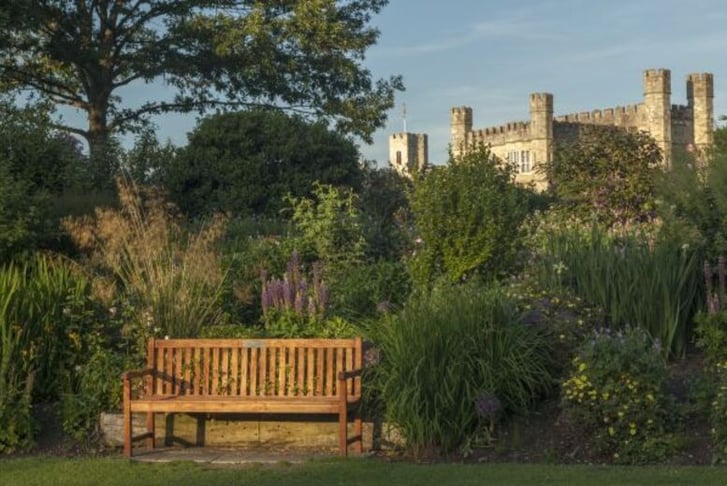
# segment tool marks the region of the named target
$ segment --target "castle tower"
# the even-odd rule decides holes
[[[714,95],[713,82],[713,75],[710,73],[694,73],[687,76],[687,96],[689,109],[691,108],[693,116],[693,140],[695,148],[702,152],[708,149],[712,146],[714,140],[713,133],[713,99]]]
[[[467,134],[472,131],[472,121],[473,119],[471,107],[456,107],[451,109],[451,117],[450,121],[451,127],[451,148],[453,155],[458,156],[466,149]]]
[[[553,145],[553,95],[549,93],[534,93],[529,96],[530,122],[531,151],[533,155],[533,167],[536,168],[539,164],[552,161]],[[545,187],[546,183],[544,179],[535,181],[537,187]]]
[[[671,163],[672,144],[671,121],[671,92],[670,71],[666,69],[649,69],[644,72],[643,82],[644,92],[644,102],[646,110],[646,121],[645,126],[662,151],[664,158],[663,162],[668,168]]]
[[[399,174],[411,178],[412,174],[422,171],[428,166],[428,136],[425,134],[419,134],[404,132],[392,134],[389,139],[389,163]]]

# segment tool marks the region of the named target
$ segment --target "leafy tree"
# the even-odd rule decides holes
[[[359,193],[360,207],[362,214],[364,231],[367,242],[367,255],[374,260],[382,259],[395,260],[401,257],[408,242],[408,236],[406,232],[405,222],[408,215],[408,207],[407,192],[410,187],[410,180],[403,177],[390,168],[377,168],[368,163],[362,166],[363,178]]]
[[[510,270],[520,242],[519,233],[520,224],[527,213],[527,200],[525,191],[514,184],[514,172],[510,166],[502,163],[484,147],[479,147],[474,150],[456,158],[450,155],[449,165],[435,168],[416,179],[410,198],[410,204],[419,236],[409,265],[415,285],[424,288],[440,276],[454,282],[477,277],[490,279]]]
[[[54,105],[63,105],[86,112],[88,128],[77,128],[58,122],[57,126],[88,140],[93,160],[102,160],[105,142],[111,132],[137,128],[150,115],[174,111],[184,112],[259,106],[276,106],[335,121],[339,129],[370,139],[372,132],[383,124],[395,91],[403,89],[399,76],[375,81],[362,64],[366,50],[376,42],[379,32],[370,26],[371,15],[378,13],[389,0],[287,0],[283,1],[233,0],[16,0],[0,3],[0,87],[29,93]],[[161,82],[175,90],[171,99],[152,99],[134,107],[122,107],[120,91],[131,84]]]
[[[8,99],[0,99],[0,262],[4,262],[24,252],[31,251],[39,245],[50,243],[49,239],[56,237],[58,222],[51,213],[52,199],[75,184],[76,177],[84,168],[83,160],[73,139],[50,129],[43,110],[18,109]]]
[[[310,123],[297,116],[291,116],[275,111],[255,111],[221,114],[203,120],[189,137],[189,143],[164,170],[163,181],[175,201],[183,211],[196,216],[218,211],[240,215],[277,213],[283,206],[283,197],[287,194],[297,197],[309,196],[313,181],[328,184],[358,186],[360,177],[357,149],[353,143],[343,136],[329,130],[321,123]]]
[[[628,132],[618,127],[583,127],[575,140],[557,147],[552,162],[544,166],[552,191],[557,198],[559,207],[585,217],[594,213],[599,220],[607,225],[619,222],[648,219],[654,212],[654,183],[662,155],[655,141],[648,134]]]

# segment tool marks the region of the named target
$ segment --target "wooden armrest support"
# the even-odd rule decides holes
[[[145,369],[141,370],[133,370],[122,373],[122,379],[127,381],[131,379],[143,377],[149,375],[153,375],[156,371],[153,369]]]
[[[363,369],[356,369],[358,370],[343,371],[339,373],[339,380],[345,380],[356,377],[361,375],[363,371]]]

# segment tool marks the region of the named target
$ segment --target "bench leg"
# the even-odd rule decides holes
[[[130,398],[130,385],[128,381],[124,379],[123,388],[123,415],[124,427],[123,431],[124,439],[124,444],[123,451],[125,456],[129,458],[132,456],[132,420]]]
[[[146,438],[145,444],[147,449],[155,449],[155,416],[153,412],[147,412],[146,418],[146,422],[147,434],[151,434]]]

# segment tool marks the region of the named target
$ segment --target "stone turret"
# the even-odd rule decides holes
[[[693,116],[693,137],[695,148],[702,152],[708,149],[712,146],[714,140],[713,135],[713,99],[714,95],[713,80],[713,75],[710,73],[694,73],[687,76],[687,96],[688,106],[691,108]]]
[[[668,168],[671,163],[672,146],[671,103],[671,81],[670,71],[666,69],[649,69],[644,72],[643,82],[644,92],[644,103],[646,110],[645,128],[656,141],[664,156],[664,163]]]
[[[553,95],[549,93],[532,93],[529,98],[530,118],[530,136],[531,142],[530,149],[535,157],[539,154],[541,155],[541,160],[533,160],[533,168],[536,168],[538,164],[550,161],[552,159],[553,147]],[[535,184],[539,187],[545,185],[545,181],[538,180]]]
[[[450,139],[452,144],[451,149],[455,156],[460,155],[466,148],[466,144],[467,134],[472,131],[472,123],[473,119],[472,112],[472,107],[456,107],[451,109],[451,116],[450,120],[451,128],[451,137]]]
[[[391,167],[403,176],[411,178],[414,173],[426,170],[428,163],[428,136],[425,134],[420,134],[405,132],[392,134],[389,139],[389,162]]]

